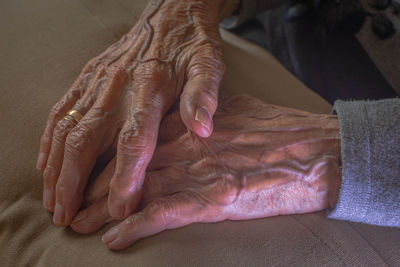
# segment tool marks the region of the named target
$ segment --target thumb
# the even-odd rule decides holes
[[[213,128],[213,122],[212,118],[217,108],[218,102],[218,92],[225,68],[222,58],[222,51],[219,49],[211,47],[198,51],[191,60],[187,72],[187,81],[181,94],[180,109],[182,119],[186,126],[188,128],[195,132],[199,137],[208,137],[212,134]]]

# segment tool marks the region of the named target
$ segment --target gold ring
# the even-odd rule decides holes
[[[64,118],[64,119],[72,122],[77,124],[78,123],[80,122],[83,117],[83,116],[78,110],[74,109],[70,110]]]

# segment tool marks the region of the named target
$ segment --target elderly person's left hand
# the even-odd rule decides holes
[[[105,244],[112,249],[122,249],[142,238],[155,234],[164,230],[176,228],[196,222],[215,222],[225,220],[241,220],[288,214],[312,212],[335,206],[341,179],[340,168],[340,143],[337,117],[332,115],[320,115],[266,104],[255,98],[246,96],[237,96],[222,104],[214,118],[214,132],[209,139],[201,139],[186,130],[180,120],[178,113],[173,113],[165,118],[160,128],[159,143],[146,174],[141,209],[107,232],[103,237]],[[116,161],[112,160],[86,192],[86,199],[89,207],[78,214],[71,226],[76,232],[87,233],[95,231],[111,220],[107,208],[107,198],[108,186]]]

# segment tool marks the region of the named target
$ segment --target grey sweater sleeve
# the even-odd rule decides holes
[[[235,14],[224,20],[221,24],[222,28],[231,29],[239,25],[256,14],[264,10],[275,7],[286,1],[284,0],[241,0],[239,10]]]
[[[346,220],[384,226],[400,227],[400,98],[375,101],[335,101],[334,110],[338,116],[340,128],[342,164],[342,182],[337,207],[329,214],[330,218]]]

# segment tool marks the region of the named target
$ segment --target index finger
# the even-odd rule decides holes
[[[155,200],[145,207],[141,212],[133,214],[118,225],[112,228],[101,238],[108,248],[115,250],[123,249],[131,245],[140,239],[154,235],[167,229],[172,229],[179,228],[197,221],[202,221],[201,211],[203,206],[186,193],[179,193],[171,196],[158,199]]]

